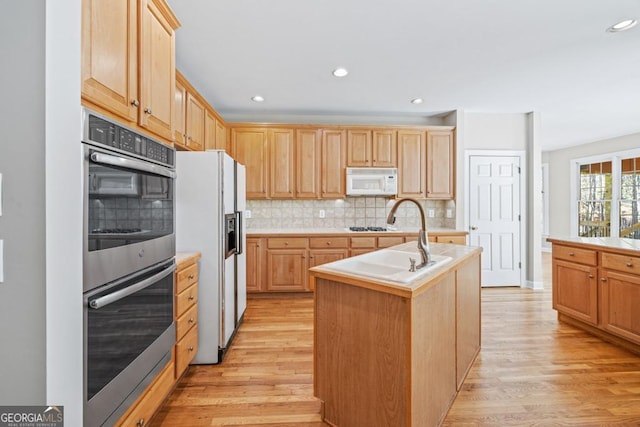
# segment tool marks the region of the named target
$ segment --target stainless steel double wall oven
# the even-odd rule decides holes
[[[83,112],[84,189],[83,256],[84,323],[84,426],[113,425],[170,359],[175,337],[173,318],[175,256],[175,199],[174,194],[175,152],[172,148],[139,134],[85,108]]]

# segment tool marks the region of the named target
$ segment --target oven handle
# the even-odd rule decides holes
[[[174,264],[155,275],[141,281],[131,286],[89,301],[89,306],[94,309],[99,309],[107,305],[122,299],[151,285],[171,274],[176,270],[176,265]]]
[[[92,161],[103,164],[147,172],[171,178],[175,178],[176,174],[175,172],[159,165],[138,160],[125,158],[97,152],[92,152],[90,156]]]

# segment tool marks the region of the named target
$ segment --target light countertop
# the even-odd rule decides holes
[[[259,229],[247,229],[247,235],[268,235],[279,234],[296,235],[300,234],[304,235],[321,234],[345,234],[356,235],[379,234],[391,235],[396,234],[416,233],[420,230],[417,228],[399,228],[394,230],[380,231],[371,231],[357,232],[348,230],[348,228],[282,228],[282,229],[268,228],[270,229],[263,228]],[[427,228],[428,233],[454,235],[464,235],[468,234],[467,232],[448,228]]]
[[[546,240],[555,244],[568,244],[584,246],[596,249],[609,249],[616,252],[627,253],[637,256],[640,255],[640,240],[623,238],[609,237],[590,238],[582,237],[551,237]]]

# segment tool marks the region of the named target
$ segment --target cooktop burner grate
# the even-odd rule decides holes
[[[389,231],[384,227],[380,227],[370,226],[366,227],[358,226],[352,226],[348,228],[350,231],[361,232],[367,232],[365,231],[374,232],[382,232]]]

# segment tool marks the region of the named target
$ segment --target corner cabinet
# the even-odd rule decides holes
[[[82,0],[82,71],[81,94],[83,102],[90,107],[127,121],[131,125],[152,133],[168,142],[173,142],[173,115],[175,80],[175,31],[179,26],[179,22],[164,0],[119,0],[107,2],[95,0]]]
[[[622,346],[636,354],[640,354],[640,268],[640,251],[627,249],[634,246],[618,243],[621,239],[606,238],[592,239],[598,243],[589,244],[590,239],[586,238],[577,241],[548,239],[553,245],[553,308],[557,310],[559,319],[585,330],[605,340]],[[608,240],[612,241],[612,246],[605,246]]]

